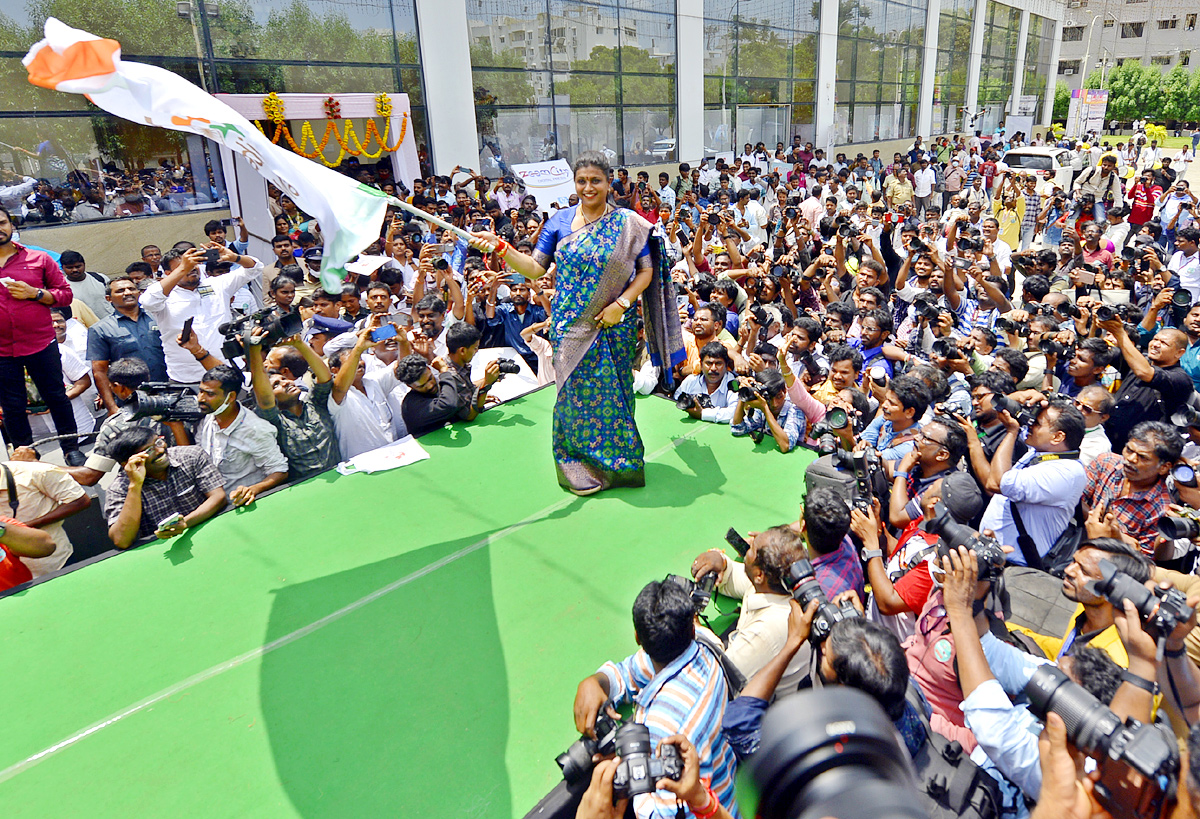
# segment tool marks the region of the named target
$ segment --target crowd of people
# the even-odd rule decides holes
[[[1052,662],[1122,717],[1151,722],[1153,709],[1171,715],[1182,738],[1197,716],[1200,644],[1194,617],[1167,637],[1165,659],[1130,614],[1092,589],[1108,563],[1142,583],[1154,578],[1191,590],[1198,539],[1159,524],[1200,518],[1200,249],[1186,150],[1172,160],[1156,145],[1062,144],[1079,160],[1072,180],[1009,166],[1004,156],[1026,139],[998,134],[916,139],[903,153],[827,157],[809,144],[747,147],[734,161],[679,165],[678,174],[577,169],[580,197],[611,189],[610,207],[638,213],[666,255],[686,356],[675,365],[649,353],[645,310],[629,324],[634,390],[671,397],[682,415],[785,453],[812,447],[840,463],[873,464],[868,492],[811,487],[799,516],[749,536],[741,556],[706,550],[691,565],[694,578],[715,575],[717,590],[742,602],[735,628],[719,636],[696,624],[693,597],[678,582],[651,583],[633,605],[639,651],[580,683],[574,721],[585,734],[611,703],[630,702],[657,742],[672,737],[704,780],[634,797],[637,816],[674,816],[684,789],[689,816],[736,815],[732,779],[740,760],[754,756],[767,703],[807,686],[849,685],[871,693],[898,727],[914,757],[937,737],[958,743],[994,782],[997,814],[1060,813],[1074,786],[1048,797],[1022,688],[1038,665]],[[91,272],[83,256],[64,249],[59,262],[14,240],[18,214],[0,207],[0,408],[17,484],[15,517],[0,520],[0,584],[8,586],[61,569],[71,552],[60,522],[91,502],[84,489],[114,473],[102,506],[116,548],[177,535],[222,511],[401,438],[472,419],[489,407],[505,362],[471,367],[480,348],[505,347],[545,384],[565,365],[547,339],[566,311],[553,252],[573,229],[508,177],[494,180],[459,168],[402,186],[361,169],[359,176],[482,238],[471,243],[397,209],[336,293],[321,286],[321,226],[272,189],[272,258],[254,258],[241,220],[215,220],[169,249],[147,246],[120,271]],[[1017,637],[1003,620],[1002,571],[968,550],[938,549],[947,521],[996,539],[1009,572],[1057,572],[1076,613],[1065,635]],[[860,613],[816,628],[816,604],[802,609],[792,596],[803,561],[827,597]],[[638,315],[638,288],[593,317],[603,331]],[[65,468],[40,463],[31,417],[60,439]],[[612,816],[613,800],[584,799],[580,816]],[[612,767],[598,765],[592,788],[611,787]],[[98,426],[88,454],[77,439]]]

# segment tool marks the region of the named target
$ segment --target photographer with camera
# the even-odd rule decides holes
[[[190,318],[191,329],[204,349],[212,351],[220,350],[224,339],[219,327],[232,319],[230,300],[237,291],[262,274],[263,263],[253,257],[238,254],[226,247],[211,246],[207,248],[192,248],[183,252],[174,249],[164,254],[162,263],[167,273],[162,279],[151,284],[140,296],[140,305],[156,320],[160,334],[168,373],[172,381],[192,385],[199,383],[205,373],[204,367],[177,340]],[[217,276],[206,275],[200,268],[220,262],[234,265],[230,272]]]
[[[1120,318],[1097,322],[1098,326],[1116,339],[1119,352],[1129,371],[1115,395],[1116,404],[1106,425],[1106,431],[1115,451],[1121,450],[1134,426],[1143,421],[1162,421],[1170,414],[1169,408],[1181,406],[1194,390],[1192,379],[1178,364],[1188,347],[1187,336],[1179,330],[1170,328],[1159,331],[1150,341],[1145,356],[1137,347]]]
[[[805,438],[806,416],[789,401],[783,375],[777,370],[765,370],[755,374],[753,384],[747,378],[738,391],[738,398],[731,421],[731,432],[736,437],[751,436],[758,443],[769,432],[781,452],[787,453]]]
[[[695,639],[695,608],[691,597],[677,582],[653,581],[642,588],[633,605],[634,636],[639,647],[637,652],[618,662],[609,662],[579,683],[573,707],[575,727],[582,734],[594,737],[597,718],[601,713],[616,718],[612,706],[632,701],[635,706],[633,720],[649,729],[650,740],[657,743],[674,734],[684,734],[698,752],[701,776],[709,779],[713,795],[723,805],[735,812],[734,779],[736,758],[720,727],[728,697],[725,673],[714,651]],[[676,812],[675,795],[661,790],[633,797],[634,812],[639,819],[674,819]]]
[[[729,423],[734,415],[737,399],[737,389],[730,389],[736,380],[733,371],[733,361],[727,349],[720,342],[713,341],[704,345],[700,351],[700,372],[687,376],[676,391],[674,395],[677,406],[691,418],[716,423]]]
[[[1085,488],[1087,474],[1078,459],[1078,449],[1084,435],[1085,423],[1080,411],[1067,399],[1042,400],[1021,407],[1015,419],[1007,408],[998,409],[998,418],[1005,428],[1005,435],[998,447],[984,486],[993,496],[981,520],[980,527],[992,530],[1001,543],[1021,547],[1009,556],[1010,562],[1040,568],[1040,559],[1049,553],[1069,524]],[[1014,463],[1013,452],[1023,426],[1027,428],[1025,442],[1028,452]]]
[[[516,369],[516,362],[510,359],[495,359],[486,363],[482,376],[473,380],[471,376],[471,363],[480,348],[481,335],[478,329],[462,321],[449,328],[446,333],[448,354],[444,359],[436,359],[433,366],[440,369],[441,373],[456,383],[459,394],[468,408],[461,420],[472,421],[485,407],[490,389],[500,378]]]
[[[443,371],[444,359],[437,359],[439,367],[435,369],[421,354],[413,353],[397,361],[394,368],[396,378],[409,388],[401,400],[400,411],[407,434],[417,437],[440,428],[452,420],[473,417],[474,406],[468,396],[463,393],[461,380]]]
[[[254,501],[257,495],[284,483],[287,478],[288,463],[279,447],[275,426],[242,407],[238,400],[243,383],[241,373],[226,365],[220,365],[205,372],[201,378],[197,401],[204,416],[196,429],[195,443],[209,455],[221,476],[224,489],[233,507],[244,506]]]
[[[264,360],[263,335],[251,326],[245,332],[246,357],[251,377],[251,385],[257,406],[257,415],[275,428],[280,449],[288,462],[288,480],[294,482],[306,479],[336,466],[341,459],[337,435],[329,407],[329,399],[333,386],[332,375],[324,360],[298,336],[282,340],[280,346],[291,347],[304,361],[292,364],[292,377],[285,376],[277,369],[267,370]],[[299,379],[304,373],[294,373],[297,369],[312,373],[313,385],[311,390],[301,388]]]
[[[118,434],[109,449],[110,456],[123,467],[106,494],[104,512],[110,538],[118,549],[128,548],[137,541],[155,536],[164,539],[180,534],[213,516],[225,506],[227,496],[223,486],[224,481],[210,457],[198,446],[168,447],[165,439],[153,430],[143,427],[131,427]]]
[[[697,581],[715,571],[717,578],[716,592],[741,601],[740,613],[735,627],[725,641],[725,654],[746,678],[752,677],[783,649],[788,630],[790,593],[784,582],[789,566],[807,556],[805,541],[795,532],[785,525],[773,527],[763,532],[749,534],[748,549],[741,563],[733,560],[721,550],[713,549],[703,552],[693,562],[690,573]],[[803,663],[788,669],[789,684],[785,685],[785,691],[795,690],[807,668]]]
[[[1170,560],[1179,556],[1174,553],[1172,540],[1159,544],[1156,524],[1173,502],[1166,479],[1182,455],[1183,441],[1176,429],[1167,423],[1148,421],[1138,424],[1130,433],[1120,453],[1112,452],[1097,456],[1087,469],[1087,484],[1083,498],[1091,512],[1088,523],[1088,536],[1120,538],[1140,549],[1143,554],[1157,561]]]
[[[118,413],[119,407],[109,383],[108,371],[111,363],[121,359],[135,357],[143,361],[149,369],[149,381],[166,382],[168,378],[162,340],[158,328],[148,312],[142,310],[139,304],[140,291],[133,279],[127,276],[120,276],[109,281],[107,287],[107,299],[115,312],[88,328],[87,358],[91,363],[92,376],[101,400],[111,417]]]

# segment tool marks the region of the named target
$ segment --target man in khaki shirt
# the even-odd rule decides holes
[[[721,550],[703,552],[692,565],[693,576],[699,578],[711,571],[718,571],[717,592],[741,601],[741,611],[736,628],[728,637],[726,655],[748,680],[778,654],[786,641],[788,620],[790,615],[789,596],[783,583],[783,577],[792,563],[807,556],[803,539],[787,526],[776,526],[752,537],[743,563],[734,562]],[[789,666],[779,690],[788,690],[789,683],[794,685],[807,670],[809,655],[802,650]]]
[[[92,500],[77,482],[62,468],[37,461],[8,461],[3,464],[13,474],[19,506],[13,517],[29,526],[41,529],[50,534],[55,544],[54,552],[45,558],[22,558],[22,562],[28,567],[35,579],[61,569],[73,553],[73,548],[62,525],[62,520],[86,508]],[[0,509],[7,515],[11,507],[6,476],[0,468]]]
[[[911,180],[904,169],[898,168],[893,176],[886,183],[884,189],[884,196],[892,210],[897,210],[901,204],[912,203],[914,196],[914,188]]]

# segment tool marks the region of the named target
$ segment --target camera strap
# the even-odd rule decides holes
[[[12,517],[16,520],[19,503],[17,494],[15,478],[10,468],[6,463],[0,462],[0,467],[3,471],[6,489],[8,496],[8,502],[12,510]]]
[[[1009,506],[1013,520],[1018,532],[1017,542],[1028,567],[1040,571],[1045,571],[1044,565],[1035,543],[1027,531],[1018,508],[1017,502],[1009,500]]]

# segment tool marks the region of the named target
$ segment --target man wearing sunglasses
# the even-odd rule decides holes
[[[1112,447],[1103,425],[1108,419],[1115,402],[1112,394],[1099,384],[1093,384],[1083,388],[1075,398],[1074,403],[1083,415],[1085,422],[1085,433],[1079,449],[1080,453],[1080,462],[1086,469],[1099,455],[1112,452]]]

